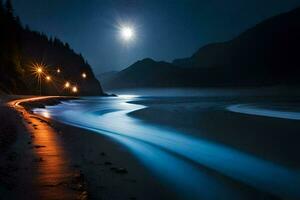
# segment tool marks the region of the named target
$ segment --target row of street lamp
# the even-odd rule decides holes
[[[40,64],[34,64],[34,73],[37,75],[40,82],[40,94],[41,92],[41,79],[40,81],[41,75],[45,75],[45,80],[48,82],[52,81],[52,77],[49,75],[44,73],[45,68],[44,65]],[[75,83],[73,86],[69,81],[66,81],[63,86],[64,89],[69,89],[72,91],[70,92],[76,93],[78,92],[78,88]],[[85,79],[87,78],[87,75],[84,71],[81,75],[82,78]],[[56,70],[57,74],[59,74],[61,73],[61,69],[57,68]]]

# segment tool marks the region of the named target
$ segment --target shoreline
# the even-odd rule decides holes
[[[39,122],[51,128],[53,133],[46,137],[54,137],[58,148],[63,158],[59,163],[63,161],[68,169],[62,174],[71,174],[70,181],[74,177],[80,181],[75,184],[75,191],[78,192],[77,185],[86,198],[99,199],[176,199],[180,198],[176,192],[157,177],[146,165],[137,158],[130,148],[126,148],[121,142],[90,130],[73,126],[32,113],[31,109],[38,107],[44,107],[49,104],[54,105],[61,101],[55,97],[50,99],[34,102],[12,104],[16,106],[24,105],[31,115],[31,120],[38,120],[38,122],[30,123],[25,119],[26,124],[34,131],[41,129]],[[300,161],[295,150],[297,143],[297,133],[291,131],[300,124],[293,121],[244,115],[227,111],[224,102],[216,109],[212,106],[204,110],[192,101],[187,101],[192,104],[171,101],[174,105],[168,106],[169,102],[167,98],[160,104],[156,101],[136,102],[149,107],[129,113],[130,116],[149,123],[173,128],[202,139],[218,143],[259,158],[273,162],[292,169],[298,168]],[[243,183],[234,181],[218,172],[211,171],[200,164],[201,172],[205,169],[208,173],[221,177],[232,187],[237,187],[249,195],[261,195],[271,197],[265,191],[255,190]],[[34,143],[35,137],[29,139],[30,144],[25,144],[33,154],[37,151],[51,147],[51,144]],[[62,187],[71,187],[67,180],[61,184],[53,183],[45,185],[54,191]],[[38,160],[37,164],[47,162],[47,158],[42,157],[42,161]],[[192,127],[196,128],[198,132],[187,131]],[[283,127],[285,131],[286,139],[282,138]],[[162,118],[156,119],[158,112]],[[264,124],[263,128],[254,124]],[[288,138],[295,138],[291,142]],[[279,151],[274,146],[280,147]],[[36,173],[33,168],[32,174]]]
[[[129,113],[131,117],[144,121],[148,123],[163,126],[177,130],[181,132],[185,132],[197,137],[233,148],[282,165],[296,169],[300,167],[300,160],[297,155],[299,148],[297,141],[299,141],[299,135],[297,131],[300,127],[299,120],[295,120],[265,116],[251,115],[241,113],[231,112],[225,108],[229,105],[235,105],[238,101],[235,99],[230,99],[225,102],[221,102],[221,106],[215,107],[213,103],[202,106],[196,104],[192,106],[193,110],[189,106],[182,104],[180,100],[179,102],[164,100],[160,102],[153,100],[142,100],[134,101],[131,103],[147,106],[146,108]],[[242,103],[254,102],[255,98],[249,100],[243,99]],[[161,118],[156,118],[158,112]],[[262,100],[261,103],[265,104],[266,100]]]
[[[21,130],[18,134],[18,139],[11,148],[15,156],[19,158],[19,163],[15,164],[16,171],[13,177],[17,175],[20,179],[12,182],[15,186],[12,190],[20,190],[15,198],[14,194],[8,191],[6,198],[17,199],[21,197],[24,199],[56,199],[58,195],[62,199],[87,199],[87,194],[85,185],[85,181],[81,172],[70,167],[63,147],[55,129],[53,127],[51,123],[42,117],[35,115],[27,109],[30,108],[21,105],[26,102],[33,103],[40,106],[45,103],[37,102],[39,101],[52,103],[59,101],[54,97],[26,97],[13,100],[8,102],[7,105],[16,112],[17,112],[21,119],[12,121],[11,123],[22,126]],[[24,188],[23,180],[26,182],[26,187]],[[27,167],[25,168],[21,167],[24,163]],[[15,143],[19,143],[17,147]],[[30,173],[27,172],[29,169]]]
[[[156,180],[149,172],[128,150],[124,148],[118,143],[102,135],[86,130],[64,124],[60,122],[42,117],[32,113],[31,109],[45,106],[58,104],[62,100],[66,100],[66,98],[52,97],[49,99],[37,100],[33,101],[18,103],[17,106],[24,106],[25,111],[19,113],[24,117],[27,111],[31,117],[27,119],[21,119],[25,124],[25,126],[20,134],[19,140],[24,140],[23,136],[27,138],[25,142],[21,145],[22,149],[28,149],[29,153],[24,157],[27,161],[28,165],[27,170],[31,167],[31,175],[38,177],[41,167],[36,166],[45,163],[51,159],[44,156],[39,158],[35,157],[36,151],[42,150],[50,147],[51,143],[45,145],[41,143],[33,143],[39,136],[31,134],[26,128],[30,127],[33,132],[42,128],[39,126],[47,126],[53,130],[50,135],[55,138],[59,144],[57,148],[63,150],[65,164],[69,169],[65,172],[71,174],[67,179],[66,183],[52,183],[46,187],[51,191],[59,191],[62,187],[66,188],[73,193],[75,192],[77,197],[81,199],[153,199],[170,198],[177,199],[167,188]],[[23,194],[31,191],[33,194],[28,199],[37,198],[39,191],[44,190],[43,185],[42,190],[34,181],[27,184],[29,188],[19,193]],[[16,181],[16,186],[13,190],[22,186]],[[22,154],[19,150],[11,149],[18,154]],[[28,119],[37,121],[28,124]],[[12,197],[9,190],[6,197]],[[18,174],[24,179],[25,173]],[[54,165],[51,166],[55,168],[55,163],[53,160]],[[14,122],[19,123],[19,119]]]
[[[32,100],[19,103],[22,106],[28,111],[30,111],[35,108],[44,108],[47,106],[52,106],[57,105],[61,103],[63,102],[61,101],[66,101],[71,100],[80,99],[80,97],[58,96],[48,96],[50,97],[45,96],[47,97],[40,99],[38,96],[37,99]]]
[[[171,177],[183,177],[183,174],[164,161],[173,159],[173,166],[180,166],[181,156],[187,158],[187,165],[183,171],[188,171],[193,176],[181,179],[176,194],[192,199],[191,193],[200,198],[206,192],[195,186],[185,186],[199,179],[198,175],[204,172],[211,176],[207,181],[214,180],[218,183],[225,182],[226,191],[232,191],[234,197],[239,190],[245,199],[252,196],[265,196],[267,200],[272,195],[288,198],[284,194],[266,187],[278,187],[284,190],[290,190],[291,196],[298,196],[297,192],[287,185],[288,180],[294,185],[297,181],[290,176],[286,176],[276,171],[283,181],[274,182],[271,175],[263,171],[266,167],[271,174],[278,169],[294,174],[295,167],[299,166],[297,155],[293,149],[298,133],[288,132],[299,125],[292,122],[280,120],[276,122],[276,129],[272,119],[238,115],[224,110],[224,105],[232,101],[203,102],[199,99],[184,99],[171,99],[171,106],[169,99],[153,98],[154,102],[147,98],[145,103],[151,104],[147,109],[153,112],[145,112],[144,106],[126,105],[130,98],[125,97],[111,101],[99,100],[97,105],[93,100],[77,104],[78,110],[66,114],[62,112],[57,118],[88,130],[93,130],[105,135],[125,145],[135,155],[151,170],[156,173],[162,182],[171,182],[178,183]],[[143,142],[136,146],[134,140],[136,138],[175,153],[174,157],[170,157],[159,161],[165,154],[155,148],[146,149],[147,145]],[[254,168],[258,167],[257,171],[260,175],[252,177],[250,183],[243,179],[251,174],[251,170],[241,164],[247,160],[249,166]],[[48,108],[49,113],[55,116],[55,112],[65,111],[72,111],[72,105],[67,104],[57,108]],[[236,158],[236,164],[226,163],[226,154],[229,150]],[[139,120],[130,119],[130,112],[135,111],[141,114]],[[119,138],[119,134],[133,138],[132,142]],[[114,109],[121,105],[125,107],[125,111],[115,112]],[[152,125],[145,118],[146,114],[155,119]],[[99,119],[100,115],[109,109],[113,111]],[[181,143],[177,140],[176,133],[182,133]],[[206,155],[213,156],[212,162],[206,161]],[[265,177],[266,184],[260,184],[260,177]],[[282,130],[286,130],[287,138],[282,138]],[[197,132],[190,132],[186,129],[195,127]],[[165,171],[170,172],[168,177],[160,174]],[[217,166],[212,163],[222,161],[223,165]],[[202,170],[192,170],[189,166],[194,166]],[[170,144],[165,140],[175,142],[176,146]],[[207,153],[202,152],[201,148],[207,148]],[[189,138],[189,134],[195,136],[195,140]],[[178,132],[173,128],[179,128],[183,130]],[[167,138],[160,141],[160,135]],[[188,148],[183,144],[192,144]],[[235,171],[241,172],[241,174],[232,172]],[[164,123],[170,121],[168,126]],[[152,155],[146,153],[152,151]],[[208,194],[214,196],[213,192]],[[119,120],[114,122],[114,118]],[[294,138],[292,142],[288,140]],[[288,145],[283,144],[288,141]],[[140,121],[141,117],[145,120]]]

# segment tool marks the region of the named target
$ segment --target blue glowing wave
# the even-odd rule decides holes
[[[150,169],[160,176],[164,180],[169,183],[187,199],[245,199],[244,194],[223,180],[201,171],[201,169],[195,165],[204,166],[237,181],[266,192],[284,198],[296,199],[300,197],[300,173],[236,150],[231,148],[210,142],[181,133],[174,130],[148,124],[142,121],[130,117],[126,114],[133,111],[145,108],[144,106],[126,103],[127,99],[94,100],[78,101],[76,105],[69,106],[65,104],[47,108],[47,111],[51,113],[52,117],[66,123],[83,128],[88,129],[113,138],[126,146]],[[41,109],[35,112],[43,112]],[[105,112],[108,110],[112,112]]]

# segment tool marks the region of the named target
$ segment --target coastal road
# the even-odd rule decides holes
[[[22,114],[25,126],[30,136],[31,140],[28,144],[33,148],[34,154],[32,167],[36,170],[36,174],[33,178],[34,185],[33,187],[37,189],[31,192],[37,192],[38,199],[86,199],[86,193],[84,190],[83,185],[78,178],[81,175],[76,171],[70,168],[67,157],[57,132],[45,118],[34,114],[25,109],[22,103],[27,103],[36,101],[47,100],[58,98],[58,96],[47,96],[43,97],[32,97],[14,100],[7,104]]]

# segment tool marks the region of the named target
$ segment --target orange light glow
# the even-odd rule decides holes
[[[73,86],[72,91],[73,92],[75,93],[79,91],[78,90],[76,86]]]
[[[66,82],[64,86],[65,88],[69,88],[70,87],[70,83],[68,82]]]
[[[62,72],[61,71],[58,67],[57,72],[58,73]]]
[[[87,77],[86,73],[82,73],[82,77],[85,78]]]
[[[36,76],[34,77],[37,77],[39,80],[43,74],[44,76],[45,70],[46,72],[45,68],[46,70],[46,65],[42,63],[32,63],[31,65],[31,69],[32,73]]]
[[[51,81],[51,77],[50,76],[46,76],[46,80],[49,81]]]
[[[59,136],[55,129],[51,127],[48,123],[44,123],[44,119],[43,119],[36,115],[31,113],[24,109],[20,104],[24,102],[29,102],[37,100],[48,99],[57,97],[46,97],[36,97],[16,100],[9,102],[9,106],[10,105],[22,113],[24,120],[31,123],[26,124],[26,130],[34,136],[32,139],[32,146],[41,146],[44,148],[31,148],[38,162],[34,163],[37,168],[35,175],[36,180],[39,185],[51,185],[64,182],[67,180],[73,180],[70,174],[71,170],[69,167],[68,159],[60,140]],[[58,187],[53,193],[53,187],[44,187],[39,194],[41,199],[57,199],[57,194],[63,195],[69,197],[71,196],[74,197],[73,191],[65,187]],[[46,112],[41,113],[42,117],[47,118],[51,118],[50,113]],[[34,124],[36,126],[31,126]],[[46,162],[39,162],[44,161]]]

